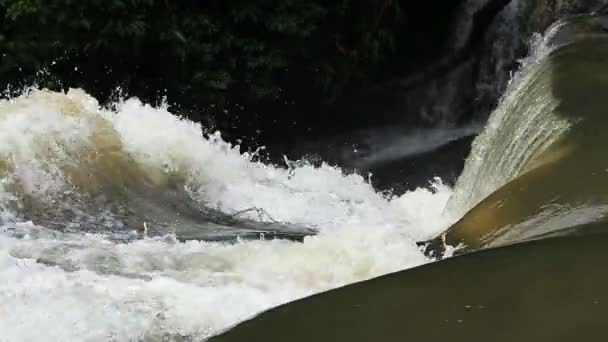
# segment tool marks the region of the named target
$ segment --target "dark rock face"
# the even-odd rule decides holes
[[[506,0],[480,1],[470,0],[461,4],[457,17],[451,26],[451,44],[442,50],[433,62],[425,64],[421,63],[415,72],[358,92],[349,98],[343,108],[358,117],[373,114],[381,123],[398,122],[405,124],[424,126],[452,125],[469,121],[474,118],[484,119],[494,107],[509,78],[509,74],[516,66],[515,61],[526,54],[527,33],[522,16],[530,6],[526,3]]]
[[[511,72],[517,68],[517,60],[526,56],[530,32],[527,22],[533,7],[531,1],[497,0],[469,0],[462,3],[457,12],[456,19],[451,25],[450,45],[445,47],[435,59],[428,63],[421,63],[414,73],[407,74],[369,88],[360,90],[345,100],[340,110],[351,113],[353,117],[365,117],[374,116],[375,123],[383,124],[396,123],[412,126],[452,126],[468,122],[472,120],[483,121],[495,107],[510,78]]]
[[[392,122],[423,126],[452,125],[475,120],[483,121],[496,105],[510,78],[511,74],[518,66],[518,61],[527,54],[529,42],[533,33],[541,33],[554,21],[576,15],[608,11],[608,0],[540,0],[534,1],[512,0],[470,0],[462,3],[458,11],[457,18],[452,25],[451,45],[440,51],[441,55],[431,63],[423,64],[415,72],[358,92],[347,100],[343,110],[351,113],[356,117],[364,117],[372,112],[381,123]]]
[[[608,0],[536,0],[530,19],[530,27],[533,32],[542,32],[555,21],[576,15],[595,13],[602,13],[608,11]]]

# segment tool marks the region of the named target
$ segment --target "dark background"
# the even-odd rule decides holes
[[[240,145],[243,151],[266,145],[262,160],[285,166],[283,154],[293,160],[305,157],[314,163],[322,161],[341,166],[346,172],[375,173],[374,183],[379,189],[398,188],[398,192],[427,183],[436,175],[450,183],[457,178],[470,147],[471,135],[454,138],[423,154],[397,156],[393,159],[362,166],[353,150],[366,151],[368,156],[398,140],[401,134],[418,134],[422,143],[435,134],[427,129],[457,128],[484,119],[495,106],[517,58],[525,55],[526,32],[512,31],[508,40],[503,27],[524,27],[501,13],[511,0],[490,0],[472,11],[468,0],[432,1],[391,0],[210,0],[206,1],[132,0],[0,0],[0,84],[5,96],[16,96],[29,86],[59,90],[80,87],[106,105],[122,97],[139,97],[143,102],[155,105],[166,99],[171,112],[202,123],[208,131],[221,130],[223,139]]]
[[[34,83],[53,89],[72,87],[82,88],[103,102],[110,100],[120,85],[123,95],[134,96],[154,105],[165,95],[173,111],[221,130],[228,140],[244,139],[251,144],[287,143],[294,138],[325,136],[377,124],[391,123],[398,119],[382,112],[353,114],[352,108],[361,103],[378,101],[371,94],[374,88],[401,77],[416,73],[440,58],[449,44],[455,19],[463,2],[455,0],[442,2],[398,0],[348,0],[331,2],[318,0],[222,0],[212,1],[114,0],[0,0],[0,85],[4,90],[10,85],[15,92]]]

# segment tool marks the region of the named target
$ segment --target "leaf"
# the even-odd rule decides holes
[[[127,30],[131,35],[136,36],[142,36],[145,34],[146,30],[146,25],[143,21],[139,20],[136,20],[128,24],[127,29]]]
[[[173,33],[176,38],[183,43],[187,43],[187,40],[183,34],[178,30],[173,30]]]

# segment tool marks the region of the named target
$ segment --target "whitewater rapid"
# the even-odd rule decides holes
[[[454,219],[442,212],[452,190],[437,181],[433,190],[421,189],[388,199],[375,191],[364,177],[355,174],[345,175],[339,169],[325,165],[314,167],[306,163],[287,169],[257,162],[252,154],[241,154],[238,148],[224,142],[219,134],[206,134],[200,125],[171,114],[163,106],[156,108],[131,98],[102,109],[95,99],[80,90],[71,90],[65,94],[31,89],[20,97],[0,102],[0,341],[156,341],[186,337],[204,339],[268,308],[318,292],[429,262],[414,242],[433,237],[448,227]],[[259,240],[228,242],[180,241],[172,234],[116,240],[116,235],[129,235],[131,231],[117,229],[114,217],[102,210],[87,212],[88,218],[60,229],[24,219],[19,212],[23,207],[22,198],[34,198],[46,211],[78,202],[84,189],[99,196],[145,178],[155,186],[176,175],[183,181],[180,185],[193,201],[229,214],[253,208],[263,210],[244,212],[251,220],[269,219],[314,227],[319,234],[306,237],[302,243],[283,240]],[[125,176],[134,167],[141,172]],[[106,231],[99,229],[105,225],[114,227]],[[98,227],[91,231],[86,224]]]

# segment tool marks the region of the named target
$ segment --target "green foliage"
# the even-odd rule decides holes
[[[365,82],[367,75],[386,60],[395,50],[395,39],[401,17],[400,3],[396,0],[344,0],[336,2],[316,0],[209,0],[205,1],[129,0],[0,0],[0,59],[0,74],[5,76],[16,70],[31,73],[58,62],[66,67],[83,64],[87,72],[100,74],[102,70],[113,70],[117,79],[139,77],[143,80],[130,81],[132,87],[144,87],[152,81],[174,88],[184,94],[202,94],[212,100],[234,96],[254,101],[284,98],[286,92],[317,92],[330,99],[336,96],[351,82]]]

